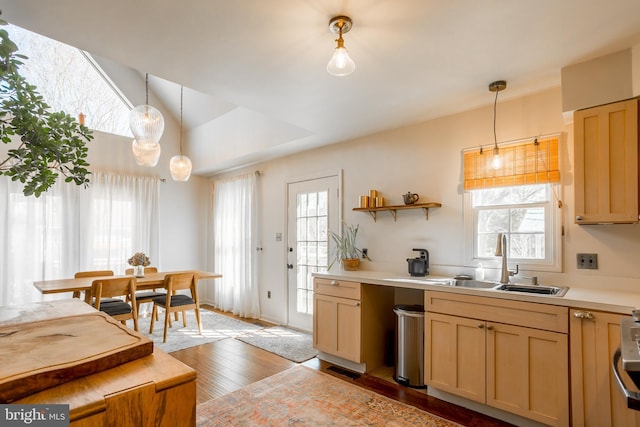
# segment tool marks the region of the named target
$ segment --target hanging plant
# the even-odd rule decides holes
[[[18,53],[18,46],[10,39],[7,30],[0,29],[0,140],[6,144],[18,144],[17,148],[9,149],[6,158],[0,160],[0,173],[22,183],[24,195],[38,197],[55,183],[60,174],[66,181],[87,187],[90,173],[86,168],[89,165],[86,160],[88,149],[85,144],[93,138],[92,132],[69,115],[63,112],[54,112],[39,93],[34,85],[30,85],[19,72],[19,68],[27,57]],[[0,25],[7,25],[6,21],[0,20]]]

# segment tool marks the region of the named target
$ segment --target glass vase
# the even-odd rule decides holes
[[[137,277],[144,277],[144,266],[140,265],[133,267],[134,271],[134,276]]]

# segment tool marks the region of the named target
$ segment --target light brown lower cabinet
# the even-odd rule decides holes
[[[365,370],[369,371],[383,365],[386,347],[386,331],[393,331],[394,321],[393,305],[394,297],[393,288],[346,281],[314,278],[314,289],[313,346],[320,351],[365,366]]]
[[[640,426],[640,413],[627,408],[623,397],[612,374],[611,363],[612,357],[620,342],[620,322],[622,315],[614,313],[596,311],[579,308],[570,308],[571,388],[572,396],[572,420],[574,426],[622,427],[627,426]],[[627,387],[632,384],[630,379],[626,378]]]
[[[425,382],[428,386],[550,425],[561,426],[569,425],[569,370],[567,308],[563,307],[491,298],[427,291],[425,297]]]

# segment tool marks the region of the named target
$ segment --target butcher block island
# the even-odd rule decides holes
[[[0,362],[0,399],[3,403],[26,404],[69,404],[69,417],[71,426],[154,426],[195,425],[196,371],[158,349],[154,349],[152,341],[78,300],[65,300],[19,306],[0,307]]]

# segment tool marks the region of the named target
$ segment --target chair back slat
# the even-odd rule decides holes
[[[74,277],[77,278],[91,277],[106,276],[114,276],[114,272],[111,270],[95,270],[91,271],[83,271],[75,273]]]
[[[157,267],[145,267],[144,270],[145,273],[157,273],[158,271]],[[125,274],[127,275],[131,275],[134,273],[134,269],[132,268],[128,268],[125,270]]]

